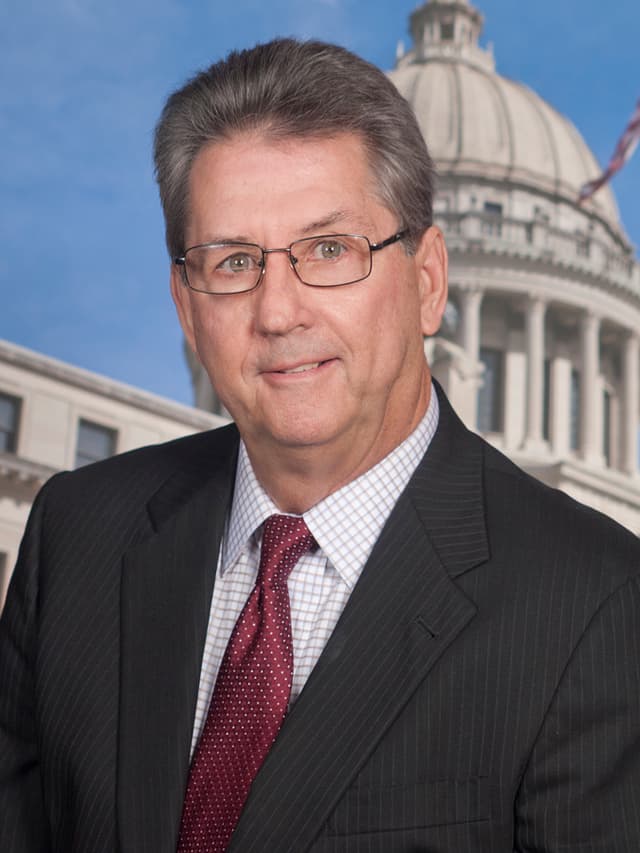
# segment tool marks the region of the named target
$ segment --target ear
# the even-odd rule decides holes
[[[185,283],[182,274],[182,269],[176,263],[171,264],[170,283],[171,293],[176,309],[182,330],[188,345],[197,356],[194,331],[192,301],[191,300],[191,292]]]
[[[421,326],[423,335],[430,336],[436,334],[439,329],[447,302],[448,292],[448,257],[444,238],[440,229],[436,226],[431,226],[422,236],[416,250],[415,256],[420,287],[421,309]]]

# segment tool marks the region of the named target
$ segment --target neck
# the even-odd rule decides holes
[[[343,440],[324,445],[283,447],[278,445],[257,447],[245,438],[248,455],[257,479],[282,513],[302,514],[328,496],[354,480],[373,467],[396,448],[411,434],[425,414],[429,405],[431,389],[430,375],[420,388],[413,403],[406,410],[412,414],[399,429],[397,423],[393,429],[384,426],[371,432],[372,437],[360,455],[354,456],[352,436],[345,436]]]

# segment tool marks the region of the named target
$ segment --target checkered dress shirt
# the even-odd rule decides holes
[[[299,559],[288,580],[294,652],[294,667],[291,703],[295,702],[329,638],[340,616],[390,513],[428,447],[437,427],[439,413],[437,396],[432,386],[429,406],[425,415],[411,435],[375,466],[304,513],[303,517],[319,546],[313,553],[307,553]],[[280,512],[256,479],[245,448],[241,441],[232,505],[219,555],[201,671],[192,739],[192,754],[203,728],[219,667],[236,621],[255,584],[259,564],[261,525],[270,515]]]

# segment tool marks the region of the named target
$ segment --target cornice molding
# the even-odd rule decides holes
[[[578,460],[563,460],[547,463],[533,460],[517,453],[509,452],[510,458],[534,476],[563,490],[569,485],[575,485],[587,489],[604,498],[620,501],[636,509],[640,509],[640,477],[630,475],[608,468],[596,468]]]
[[[44,355],[4,340],[0,340],[0,362],[10,365],[130,406],[179,423],[197,430],[204,430],[217,427],[229,422],[226,418],[178,403],[162,397]]]
[[[0,452],[0,480],[7,480],[23,486],[32,486],[38,489],[54,474],[61,470],[56,468],[39,463],[5,452]]]

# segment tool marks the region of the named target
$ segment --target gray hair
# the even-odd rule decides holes
[[[398,217],[398,227],[409,229],[405,244],[408,252],[414,250],[416,240],[432,223],[434,167],[413,112],[404,98],[381,70],[342,47],[321,42],[278,39],[249,49],[230,53],[227,58],[202,71],[169,97],[156,128],[154,150],[155,168],[166,225],[166,243],[172,258],[185,250],[184,237],[189,205],[189,176],[195,158],[205,146],[228,139],[243,131],[260,130],[270,139],[293,137],[329,137],[346,132],[359,134],[365,146],[378,195],[382,203]]]

